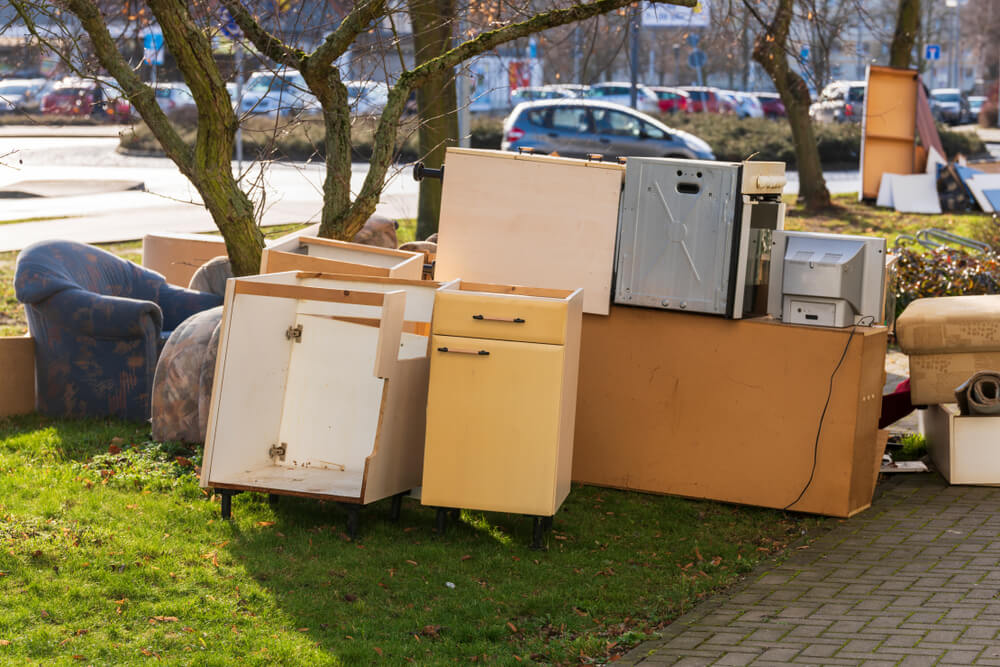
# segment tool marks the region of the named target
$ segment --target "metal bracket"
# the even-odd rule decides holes
[[[301,343],[302,338],[303,326],[299,324],[295,326],[289,326],[285,334],[287,340],[293,340],[297,343]]]
[[[279,444],[272,444],[268,452],[269,457],[273,459],[276,458],[280,461],[284,461],[287,449],[287,443],[281,443]]]

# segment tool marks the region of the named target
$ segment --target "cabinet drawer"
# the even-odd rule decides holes
[[[501,340],[561,344],[565,344],[568,303],[564,300],[535,298],[512,295],[463,292],[441,291],[436,296],[433,319],[433,334]]]

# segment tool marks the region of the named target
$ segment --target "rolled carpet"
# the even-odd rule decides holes
[[[1000,372],[992,371],[981,371],[976,373],[955,390],[956,400],[960,409],[961,415],[1000,415]]]

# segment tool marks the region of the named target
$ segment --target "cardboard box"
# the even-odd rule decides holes
[[[930,405],[927,409],[918,411],[920,432],[927,438],[928,449],[935,466],[944,478],[952,484],[1000,485],[1000,458],[997,454],[997,446],[1000,441],[1000,416],[961,416],[957,404]]]
[[[730,320],[708,316],[614,306],[608,318],[584,315],[573,468],[573,481],[612,487],[711,499],[843,517],[862,511],[870,505],[882,453],[876,429],[881,407],[887,333],[884,327],[825,328],[784,324],[764,319]],[[817,442],[817,435],[833,372],[842,356]]]
[[[216,257],[228,255],[225,244],[221,237],[199,234],[173,233],[158,233],[143,236],[142,257],[142,265],[163,275],[170,284],[182,287],[187,287],[195,271],[208,261]]]
[[[18,337],[0,337],[0,399],[0,417],[29,413],[35,411],[35,373],[34,340],[26,335]]]

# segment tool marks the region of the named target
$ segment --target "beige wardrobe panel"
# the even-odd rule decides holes
[[[583,288],[584,312],[607,315],[609,306],[620,197],[625,167],[616,164],[484,150],[449,148],[446,153],[435,278],[567,289]]]

